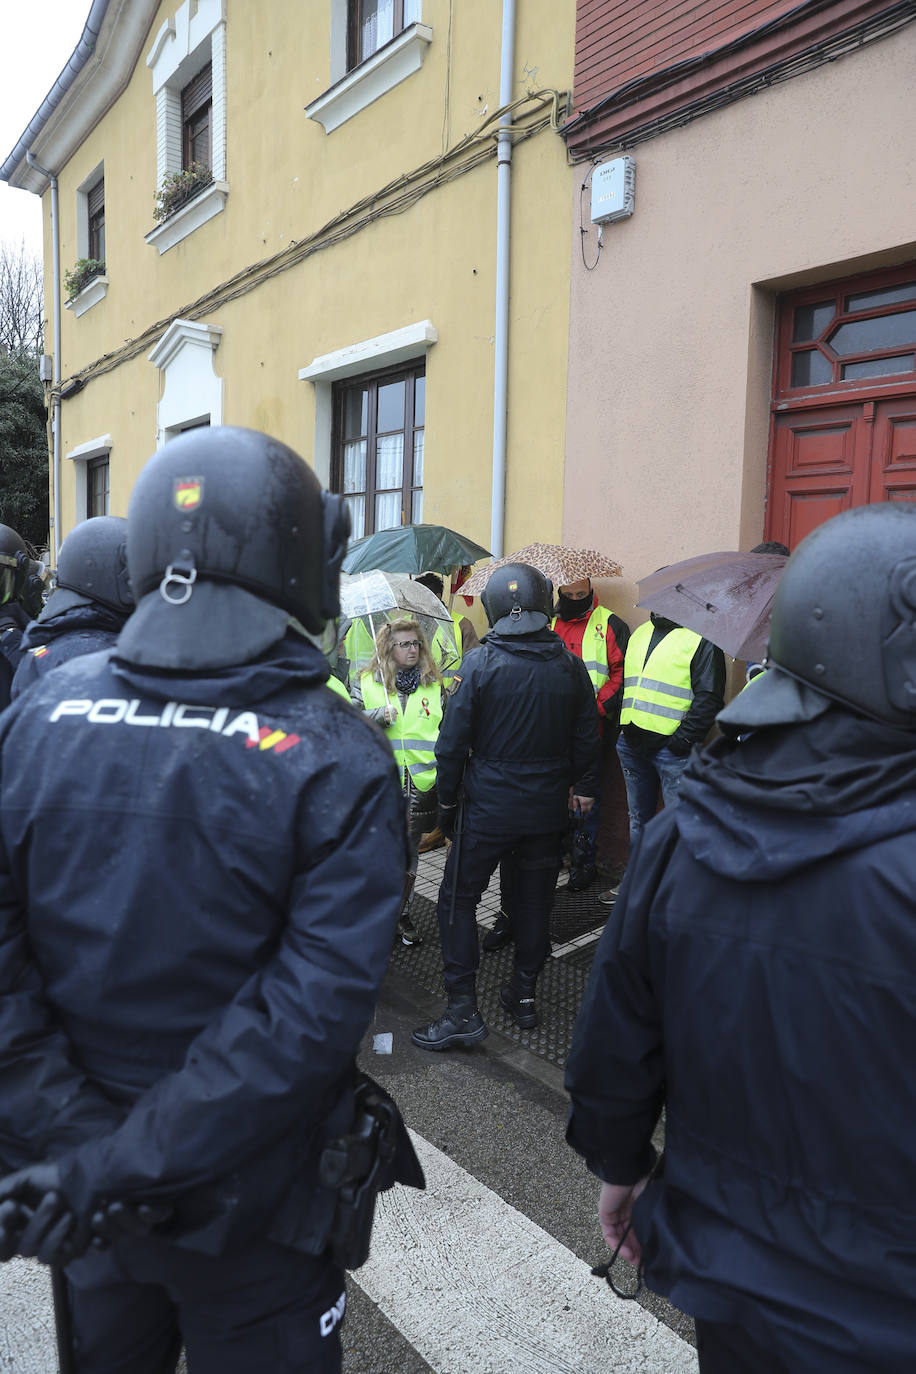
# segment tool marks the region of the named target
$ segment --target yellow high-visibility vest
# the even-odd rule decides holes
[[[446,646],[441,627],[436,629],[431,648],[433,657],[440,668],[444,682],[448,686],[460,666],[463,656],[463,638],[460,624],[461,616],[460,611],[451,610],[450,614],[453,622],[455,635],[455,643],[457,650],[457,660],[444,667],[443,660],[447,654],[451,658],[451,649]]]
[[[435,747],[443,712],[441,683],[426,685],[420,684],[415,691],[406,698],[406,707],[402,708],[396,690],[387,696],[387,703],[396,709],[398,718],[390,725],[383,727],[393,749],[398,766],[411,780],[418,791],[428,792],[436,781]],[[383,685],[368,671],[360,676],[364,707],[370,710],[386,706],[386,695]]]
[[[326,681],[325,685],[331,690],[340,696],[352,705],[350,697],[343,683],[332,673]]]
[[[693,702],[690,665],[701,639],[698,633],[682,627],[669,631],[650,655],[648,650],[655,627],[650,621],[638,627],[630,637],[625,657],[623,705],[620,720],[622,727],[630,723],[657,734],[670,735],[676,731]]]
[[[611,612],[601,605],[596,605],[589,616],[583,636],[581,656],[596,694],[608,681],[610,675],[607,654],[607,633]],[[558,617],[554,616],[551,622],[551,629],[555,629]]]

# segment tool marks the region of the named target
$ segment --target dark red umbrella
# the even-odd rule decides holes
[[[702,555],[664,568],[638,583],[638,604],[700,634],[736,659],[755,661],[763,656],[768,641],[771,606],[776,587],[787,559],[781,555],[725,551]]]

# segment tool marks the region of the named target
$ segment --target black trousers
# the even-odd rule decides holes
[[[215,1258],[186,1250],[157,1238],[120,1242],[107,1252],[78,1260],[66,1268],[77,1374],[172,1374],[183,1342],[193,1374],[250,1374],[261,1370],[276,1374],[339,1374],[341,1363],[340,1330],[344,1304],[344,1275],[329,1260],[304,1255],[266,1241],[257,1241],[238,1253]]]
[[[778,1354],[761,1346],[741,1327],[709,1322],[698,1317],[695,1322],[700,1374],[793,1374],[779,1358]]]
[[[503,881],[510,885],[516,968],[534,977],[541,970],[549,949],[549,921],[560,864],[561,834],[494,837],[467,827],[459,843],[455,842],[450,849],[438,898],[438,915],[446,990],[450,995],[475,996],[479,954],[476,912],[480,898],[498,864],[502,865]],[[454,891],[454,921],[449,919]]]

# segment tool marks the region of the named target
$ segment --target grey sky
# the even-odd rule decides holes
[[[39,5],[23,0],[8,0],[3,7],[3,41],[0,45],[0,163],[6,159],[76,47],[90,9],[89,0],[45,0]],[[16,247],[24,240],[29,251],[41,257],[41,200],[33,194],[12,189],[4,182],[0,182],[0,240]]]

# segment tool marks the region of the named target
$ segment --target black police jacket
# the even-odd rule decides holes
[[[380,732],[323,684],[328,668],[318,650],[289,634],[255,662],[194,677],[134,668],[107,653],[80,657],[50,673],[14,702],[0,721],[0,1156],[8,1168],[35,1157],[58,1156],[66,1194],[84,1214],[99,1197],[175,1197],[186,1243],[214,1252],[258,1232],[306,1250],[321,1250],[329,1217],[314,1188],[316,1156],[325,1132],[347,1124],[351,1066],[377,999],[398,916],[406,854],[402,796],[389,746]]]
[[[557,833],[568,825],[568,789],[573,785],[581,795],[596,796],[599,749],[599,726],[594,690],[582,661],[568,651],[552,630],[521,636],[503,636],[490,633],[462,661],[459,684],[451,698],[436,744],[437,785],[440,804],[447,806],[456,801],[463,781],[466,825],[497,837]]]
[[[916,1031],[916,844],[916,735],[871,722],[836,707],[811,723],[761,730],[737,743],[722,739],[693,757],[681,786],[680,802],[646,826],[599,947],[568,1060],[567,1085],[573,1100],[568,1138],[598,1176],[617,1185],[636,1182],[652,1165],[651,1136],[663,1101],[667,1105],[664,1169],[633,1208],[649,1284],[690,1314],[745,1327],[792,1369],[812,1374],[911,1374],[916,1338],[913,1301],[916,1266],[916,1090],[911,1049]]]
[[[113,647],[126,618],[97,603],[72,607],[54,618],[32,622],[23,635],[20,646],[21,656],[13,678],[11,696],[13,700],[48,671],[73,658]]]

